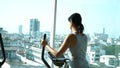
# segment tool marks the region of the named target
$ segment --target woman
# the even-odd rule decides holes
[[[44,46],[46,46],[46,47],[55,57],[59,57],[59,56],[63,55],[63,54],[68,48],[70,51],[72,59],[71,57],[70,61],[71,59],[70,64],[71,68],[89,68],[89,66],[86,60],[86,56],[87,44],[87,36],[83,33],[84,27],[82,23],[82,19],[80,14],[79,13],[75,13],[71,15],[68,19],[69,23],[70,21],[69,25],[70,23],[70,28],[72,33],[67,36],[61,46],[58,50],[59,51],[56,51],[52,48],[49,46],[50,45],[46,43],[48,42],[44,40],[40,43]]]

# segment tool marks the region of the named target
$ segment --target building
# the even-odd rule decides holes
[[[87,49],[87,53],[89,57],[89,61],[88,59],[89,63],[99,62],[100,60],[100,56],[105,55],[105,50],[101,49],[99,46],[98,44],[98,46],[92,45],[90,46],[88,46]]]
[[[8,32],[4,30],[2,30],[4,29],[0,27],[0,33],[3,34],[7,34]]]
[[[6,61],[2,66],[2,68],[45,68],[47,67],[43,64],[41,64],[41,63],[36,61],[36,58],[35,58],[31,58],[34,57],[35,57],[37,56],[33,56],[31,57],[31,55],[35,55],[34,54],[36,55],[36,53],[34,53],[34,51],[31,52],[32,49],[30,47],[30,51],[29,48],[26,47],[31,45],[29,45],[30,43],[28,45],[27,39],[26,39],[20,35],[18,34],[5,34],[7,35],[3,35],[3,40],[4,46],[6,57]],[[0,61],[3,60],[1,58],[3,58],[3,55],[1,54],[2,52],[0,48]],[[37,58],[40,58],[38,59],[41,60],[40,56],[41,54],[42,53],[38,51],[37,53],[39,57],[38,56]],[[29,52],[30,54],[30,55],[28,54]]]
[[[107,42],[108,36],[108,34],[105,34],[105,28],[103,28],[103,33],[96,33],[95,32],[94,37],[99,40],[104,40],[102,41]]]
[[[93,41],[95,42],[89,42],[87,49],[87,53],[89,57],[89,61],[88,59],[89,63],[93,63],[101,61],[100,60],[100,56],[105,55],[105,50],[101,49],[104,47],[102,46],[106,46],[100,43],[101,42],[97,42]]]
[[[30,36],[34,38],[38,37],[39,35],[40,30],[39,32],[40,29],[40,21],[37,20],[39,19],[30,19]]]
[[[3,39],[4,47],[6,55],[7,60],[8,62],[13,60],[17,60],[18,59],[16,53],[17,50],[19,46],[22,46],[18,43],[20,43],[20,41],[17,34],[5,34],[7,35],[3,35]],[[1,50],[0,49],[0,54],[1,54]],[[0,55],[1,58],[2,56],[2,55]]]
[[[116,57],[113,55],[104,55],[100,56],[100,62],[104,63],[106,65],[111,67],[115,67],[116,63]]]
[[[23,34],[22,31],[22,25],[19,25],[19,34]]]

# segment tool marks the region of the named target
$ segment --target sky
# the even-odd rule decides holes
[[[57,6],[56,29],[56,33],[61,34],[65,34],[70,33],[68,18],[71,14],[76,12],[81,14],[82,18],[82,22],[85,27],[85,33],[91,34],[92,35],[95,33],[101,33],[103,32],[103,28],[105,28],[105,33],[110,35],[112,37],[116,37],[120,36],[120,30],[119,32],[120,26],[119,28],[120,20],[120,0],[57,0]],[[54,21],[53,22],[54,12],[54,0],[0,0],[0,27],[4,27],[2,28],[10,33],[18,33],[19,27],[19,25],[22,25],[23,27],[23,33],[29,33],[30,19],[35,18],[37,18],[40,22],[40,31],[51,31],[52,25]]]

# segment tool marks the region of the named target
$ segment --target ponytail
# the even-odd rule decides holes
[[[83,24],[80,24],[78,27],[78,28],[81,34],[82,33],[83,33],[84,28]]]
[[[69,22],[73,21],[71,22],[74,23],[77,28],[78,26],[78,28],[81,34],[82,32],[83,34],[84,27],[82,23],[82,18],[80,14],[79,13],[75,13],[71,15],[68,19]]]

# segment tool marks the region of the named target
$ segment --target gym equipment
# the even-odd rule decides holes
[[[66,58],[63,56],[63,55],[57,58],[52,54],[49,52],[48,53],[49,57],[52,61],[54,65],[59,66],[57,67],[61,68],[59,67],[68,68],[67,64],[66,66],[67,62],[66,60],[70,60]],[[42,55],[41,55],[43,63],[49,68],[51,68],[49,64],[47,62],[44,57],[45,46],[43,46],[42,51]],[[46,40],[46,34],[44,34],[44,38],[42,39]],[[64,63],[66,65],[63,67]]]
[[[6,59],[4,47],[2,37],[1,32],[0,35],[0,44],[3,57],[3,59],[0,63],[0,67],[5,63]]]

